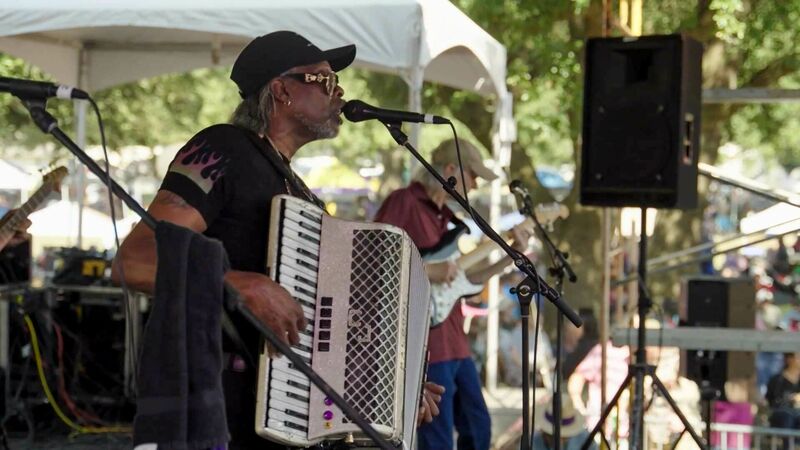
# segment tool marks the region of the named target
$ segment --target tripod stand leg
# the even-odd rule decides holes
[[[714,401],[713,399],[707,399],[705,407],[706,412],[706,416],[705,420],[706,424],[706,433],[705,437],[710,447],[711,434],[712,412],[712,405]]]
[[[629,383],[632,378],[633,371],[629,370],[628,373],[619,388],[603,411],[597,423],[581,446],[581,450],[587,450],[589,447],[594,437],[600,430],[611,411],[627,388]]]
[[[686,433],[686,429],[683,429],[671,447],[671,450],[675,450],[678,444],[682,438],[685,433]]]
[[[699,447],[707,449],[710,448],[708,442],[704,443],[701,437],[696,432],[667,390],[661,381],[652,371],[649,375],[651,376],[653,382],[664,398],[669,404],[671,408],[679,418],[687,431]]]

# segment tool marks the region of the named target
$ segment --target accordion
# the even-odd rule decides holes
[[[430,309],[429,283],[418,251],[404,231],[390,225],[349,221],[333,218],[311,203],[281,194],[273,199],[268,250],[268,273],[298,301],[303,309],[308,325],[301,333],[301,342],[292,349],[369,422],[377,432],[395,445],[411,449],[427,357],[426,349]],[[284,357],[269,358],[265,348],[260,357],[255,431],[262,437],[292,446],[304,446],[342,440],[355,445],[370,446],[372,441],[315,386]]]

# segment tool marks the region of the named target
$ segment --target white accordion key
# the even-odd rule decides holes
[[[275,420],[283,422],[287,425],[292,426],[288,424],[293,424],[299,429],[308,429],[308,421],[294,416],[283,411],[272,408],[270,408],[270,417]]]
[[[270,397],[269,404],[270,407],[278,410],[292,411],[296,414],[305,416],[306,420],[308,416],[308,404],[286,396],[276,391],[275,394]]]
[[[281,380],[273,380],[274,389],[285,393],[293,398],[303,399],[307,400],[309,398],[309,394],[308,390],[297,387],[290,385],[286,382]]]

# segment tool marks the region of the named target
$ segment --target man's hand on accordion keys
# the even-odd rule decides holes
[[[441,401],[442,395],[445,391],[445,387],[432,382],[426,382],[423,389],[423,393],[417,420],[417,426],[426,423],[432,422],[433,418],[439,415],[439,410],[438,405]]]
[[[243,296],[245,305],[269,328],[282,340],[289,345],[296,345],[300,341],[298,332],[306,327],[306,322],[301,307],[283,287],[265,275],[253,272],[230,271],[225,274],[225,280]],[[270,357],[275,355],[275,349],[270,348]]]

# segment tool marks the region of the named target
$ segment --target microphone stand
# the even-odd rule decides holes
[[[282,354],[315,385],[340,408],[345,415],[358,425],[361,430],[381,448],[385,450],[397,450],[390,444],[368,423],[365,417],[351,406],[286,344],[278,338],[276,334],[262,323],[244,304],[240,295],[233,287],[225,282],[225,306],[227,310],[241,314],[272,345]],[[148,227],[155,231],[158,222],[119,185],[93,160],[58,127],[57,121],[51,114],[46,111],[46,100],[42,98],[20,98],[24,105],[29,111],[34,122],[44,133],[52,135],[67,148],[101,180],[108,183],[111,190],[132,210],[137,214]]]
[[[550,249],[553,266],[549,270],[550,275],[556,278],[556,288],[561,296],[563,296],[565,274],[571,283],[577,283],[577,277],[567,260],[569,255],[559,250],[553,242],[533,211],[531,196],[522,187],[523,206],[519,209],[522,214],[531,217],[543,240]],[[554,450],[561,450],[562,402],[561,394],[562,390],[563,327],[564,321],[564,315],[560,309],[557,313],[556,342],[556,357],[554,387],[552,402],[553,416],[553,426]]]
[[[560,294],[543,280],[536,272],[534,265],[524,254],[513,249],[499,235],[467,202],[463,196],[455,190],[456,181],[453,176],[447,181],[430,165],[408,141],[408,136],[402,131],[400,122],[382,121],[398,145],[405,147],[442,186],[447,193],[460,204],[463,209],[468,212],[479,227],[488,237],[498,244],[513,261],[515,266],[526,275],[525,279],[518,284],[512,291],[519,298],[521,316],[523,348],[527,353],[528,345],[528,318],[531,300],[534,294],[539,293],[543,295],[550,301],[577,327],[582,326],[582,320],[572,308],[564,302]],[[523,395],[522,416],[523,428],[520,449],[530,450],[530,405],[528,380],[529,366],[529,359],[526,354],[522,361],[523,369],[526,375],[523,379]]]

